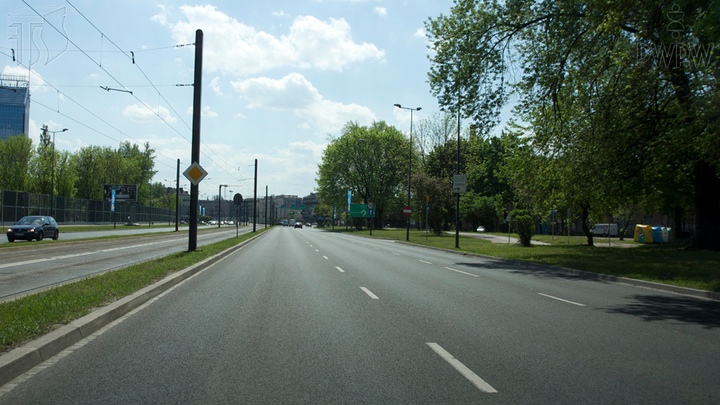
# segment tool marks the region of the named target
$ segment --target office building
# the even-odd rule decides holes
[[[29,107],[30,103],[29,82],[26,77],[13,75],[0,75],[0,139],[5,139],[12,136],[23,134],[27,137],[29,129]]]

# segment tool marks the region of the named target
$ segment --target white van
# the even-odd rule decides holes
[[[595,224],[591,229],[591,233],[596,236],[618,236],[618,224]]]

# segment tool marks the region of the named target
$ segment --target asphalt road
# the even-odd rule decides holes
[[[78,242],[37,244],[14,242],[14,247],[5,247],[0,252],[0,301],[5,300],[81,278],[86,276],[124,267],[188,249],[188,231],[181,232],[97,240],[83,240],[79,237]],[[236,228],[226,228],[200,229],[198,233],[198,247],[236,236]],[[239,228],[240,234],[252,231],[252,225]],[[68,235],[88,236],[82,231]],[[119,234],[111,231],[96,231],[101,233]]]
[[[63,232],[64,226],[60,225],[60,240],[67,240],[88,239],[120,235],[124,236],[131,235],[140,235],[152,233],[164,233],[175,232],[174,226],[170,227],[160,226],[149,227],[149,226],[126,227],[121,225],[116,229],[112,230],[92,231],[70,232]],[[17,240],[11,243],[17,245],[31,244],[36,241]],[[217,226],[199,226],[198,231],[209,229],[218,229]],[[5,234],[0,239],[0,243],[9,243]],[[178,228],[180,232],[188,232],[188,226]],[[235,226],[224,226],[219,229],[235,229]],[[265,225],[259,225],[261,228]]]
[[[620,284],[586,280],[528,266],[502,263],[389,242],[328,233],[315,229],[277,228],[164,294],[139,310],[36,369],[17,386],[0,397],[2,404],[259,403],[558,404],[707,404],[720,402],[720,306],[715,302]]]

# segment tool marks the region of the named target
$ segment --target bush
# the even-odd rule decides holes
[[[521,246],[527,247],[531,246],[531,239],[534,234],[535,228],[535,223],[533,218],[528,210],[517,209],[512,212],[512,226],[518,234]]]

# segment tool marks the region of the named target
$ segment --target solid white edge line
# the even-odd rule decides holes
[[[452,366],[479,389],[484,392],[489,393],[498,393],[495,389],[486,382],[440,346],[436,343],[426,343],[429,347]]]
[[[538,293],[539,295],[547,297],[553,299],[557,300],[571,304],[579,306],[585,306],[587,305],[583,304],[567,300],[549,295],[541,293]]]
[[[361,291],[362,290],[369,296],[373,299],[379,299],[379,297],[374,294],[368,289],[365,287],[360,287]]]
[[[427,261],[421,260],[419,260],[420,262],[428,264],[432,264],[432,263]]]
[[[462,271],[447,267],[444,268],[446,269],[463,274],[475,277],[479,277],[479,276],[475,274],[469,273]]]
[[[344,273],[345,271],[341,268],[339,266],[335,266],[336,269],[340,272]]]
[[[330,260],[329,259],[327,256],[323,255],[323,259],[324,257],[326,260]]]

